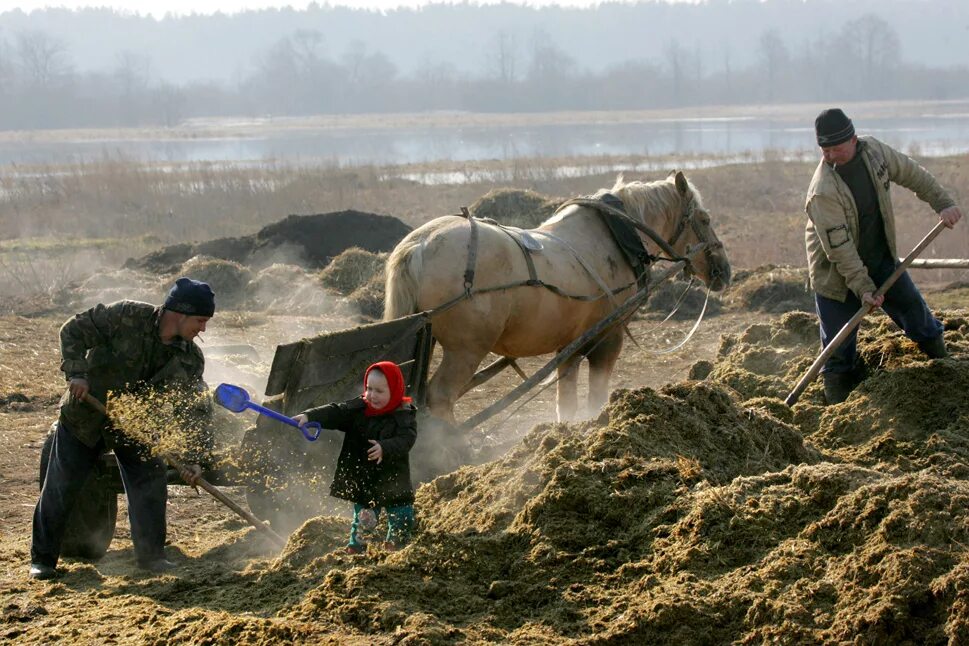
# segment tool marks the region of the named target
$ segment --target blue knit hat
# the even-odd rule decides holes
[[[163,307],[167,310],[193,316],[211,317],[214,313],[215,307],[214,293],[207,283],[191,279],[187,277],[180,277],[169,292]]]

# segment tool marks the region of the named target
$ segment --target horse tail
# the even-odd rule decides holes
[[[384,320],[387,321],[418,312],[419,278],[423,264],[423,236],[414,231],[403,239],[395,248],[388,259],[385,270],[386,280],[385,293]]]

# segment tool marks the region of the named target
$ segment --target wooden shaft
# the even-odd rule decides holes
[[[868,304],[864,304],[827,345],[785,400],[787,406],[793,406],[807,387],[819,374],[824,364],[851,334],[869,312],[875,308]],[[940,220],[936,225],[916,246],[879,288],[874,292],[873,296],[877,297],[885,294],[917,256],[926,248],[945,227],[945,223]]]
[[[910,264],[911,268],[936,269],[969,269],[969,259],[916,259]]]
[[[461,424],[458,429],[466,432],[500,412],[517,400],[546,377],[561,364],[570,358],[588,342],[632,313],[649,298],[651,285],[647,285],[623,303],[618,308],[564,348],[548,363],[500,400],[479,412]],[[686,261],[679,261],[672,264],[652,285],[665,280],[686,266]]]
[[[199,477],[196,484],[223,504],[242,517],[272,540],[280,548],[284,547],[286,543],[285,539],[278,534],[263,522],[237,504],[229,498],[216,487],[203,478]],[[85,402],[106,416],[108,416],[107,410],[103,403],[88,393],[83,398]],[[181,473],[186,470],[185,465],[176,458],[163,452],[160,457]]]
[[[459,397],[476,387],[486,382],[499,373],[506,367],[512,364],[514,360],[510,357],[506,357],[502,356],[475,373],[459,394]]]

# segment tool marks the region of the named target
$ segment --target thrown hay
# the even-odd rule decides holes
[[[178,388],[161,390],[155,389],[133,393],[108,393],[107,412],[113,428],[127,439],[141,446],[152,456],[161,457],[170,456],[190,462],[200,463],[208,460],[212,442],[208,419],[212,409],[210,394],[204,391],[194,391]]]
[[[510,189],[492,189],[469,207],[469,212],[476,217],[494,220],[500,224],[528,229],[536,227],[549,218],[564,200],[528,190]]]

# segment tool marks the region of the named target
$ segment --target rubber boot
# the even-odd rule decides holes
[[[855,386],[853,372],[839,373],[826,372],[822,374],[824,385],[824,393],[825,399],[828,405],[837,404],[845,401]]]
[[[861,356],[856,356],[853,367],[850,373],[851,377],[851,388],[853,389],[868,377],[868,371],[867,366],[864,360]]]
[[[928,340],[918,342],[917,344],[921,351],[931,359],[946,358],[948,354],[943,336],[940,335],[936,337]]]

